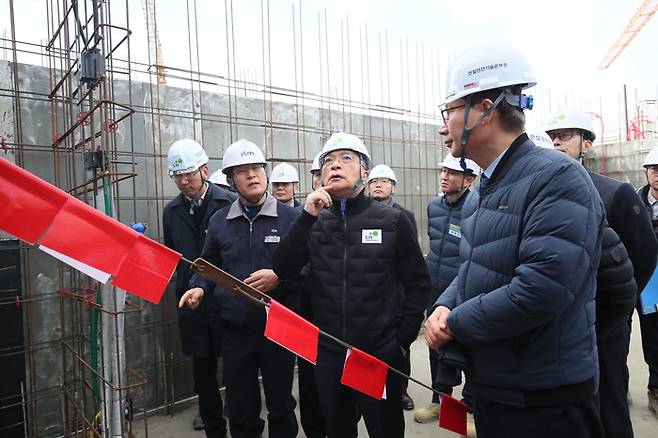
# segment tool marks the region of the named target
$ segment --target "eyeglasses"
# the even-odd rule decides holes
[[[239,176],[243,176],[248,174],[249,173],[255,173],[262,169],[263,169],[263,165],[259,164],[253,164],[255,165],[244,166],[234,170],[234,174]]]
[[[347,164],[355,162],[359,159],[357,156],[348,152],[341,152],[337,157],[330,155],[325,156],[322,160],[322,167],[329,166],[333,165],[337,160],[343,164]]]
[[[575,129],[566,129],[564,130],[557,130],[549,132],[547,132],[548,136],[553,140],[557,138],[561,141],[567,141],[573,138],[574,135],[576,135],[580,134],[580,131]]]
[[[195,175],[201,171],[201,167],[191,172],[180,173],[176,173],[170,174],[170,177],[176,181],[181,181],[184,179],[188,180],[188,181],[194,177],[194,175]]]
[[[444,123],[448,124],[447,123],[450,118],[450,114],[454,111],[458,109],[463,108],[465,107],[465,103],[461,105],[455,106],[454,107],[441,109],[441,113]]]

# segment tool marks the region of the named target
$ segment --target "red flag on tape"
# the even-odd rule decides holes
[[[35,243],[49,225],[70,196],[66,193],[3,158],[0,158],[0,207],[0,229],[9,233],[31,244]]]
[[[467,408],[466,404],[446,394],[441,393],[441,414],[439,420],[439,427],[446,429],[465,436],[467,433],[466,418],[467,412]]]
[[[123,262],[112,283],[116,286],[155,304],[158,304],[181,257],[180,254],[140,234]]]
[[[135,242],[138,238],[139,234],[112,218],[103,214],[90,206],[70,196],[65,204],[55,218],[39,243],[49,248],[104,272],[116,275],[124,259]]]
[[[343,372],[341,379],[341,383],[374,398],[379,400],[384,398],[384,393],[388,370],[386,363],[356,348],[353,347],[346,352],[346,359]]]
[[[317,362],[319,329],[315,326],[284,306],[274,300],[271,300],[264,335],[269,339],[314,364]]]

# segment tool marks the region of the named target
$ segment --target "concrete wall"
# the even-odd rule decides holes
[[[423,250],[427,250],[425,206],[438,190],[436,168],[445,150],[438,145],[438,126],[411,120],[390,119],[385,113],[370,115],[346,111],[278,102],[271,102],[247,97],[232,98],[233,108],[229,112],[229,97],[225,94],[163,86],[159,90],[147,83],[113,81],[114,101],[134,107],[136,114],[120,124],[116,136],[117,159],[134,162],[137,176],[119,183],[115,191],[118,219],[124,223],[143,222],[147,224],[149,237],[160,240],[162,208],[177,192],[175,185],[167,176],[165,157],[168,146],[178,138],[197,136],[209,153],[211,171],[220,168],[223,152],[232,140],[243,137],[265,147],[268,158],[275,161],[294,160],[302,178],[302,192],[310,191],[310,162],[333,130],[349,130],[365,139],[376,164],[385,163],[393,167],[399,181],[397,200],[416,214]],[[89,371],[61,351],[60,336],[77,345],[85,357],[89,359],[89,344],[79,335],[89,333],[89,310],[58,296],[58,289],[81,283],[80,275],[37,250],[25,247],[25,292],[38,299],[17,309],[24,314],[26,340],[26,368],[30,415],[40,436],[55,436],[63,431],[61,385],[78,390],[73,396],[79,398],[87,417],[95,411],[86,383],[92,378]],[[169,292],[158,307],[143,302],[143,310],[126,314],[126,354],[128,365],[149,379],[149,384],[128,392],[138,412],[162,406],[166,400],[179,400],[193,395],[189,360],[180,354],[173,294]],[[53,131],[64,132],[76,114],[68,115],[69,121],[56,120],[57,127],[53,130],[52,105],[47,96],[51,89],[47,68],[19,64],[18,82],[21,98],[22,165],[31,172],[66,189],[84,182],[84,173],[80,153],[62,149],[55,155],[51,146]],[[13,92],[15,81],[11,74],[11,63],[0,62],[0,136],[14,142]],[[117,165],[117,171],[131,171],[133,166]],[[296,125],[303,115],[305,126]],[[64,114],[62,106],[57,106],[58,114]],[[159,98],[159,109],[152,107]],[[69,411],[68,419],[76,417]],[[14,159],[11,151],[6,157]]]

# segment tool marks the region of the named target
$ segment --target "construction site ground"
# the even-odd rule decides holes
[[[636,438],[654,438],[658,430],[658,417],[648,409],[646,387],[648,371],[647,366],[643,359],[640,338],[639,325],[636,317],[633,322],[630,353],[628,359],[628,365],[630,373],[630,392],[633,402],[630,409],[634,430]],[[155,416],[148,419],[148,435],[163,438],[201,438],[205,437],[204,431],[193,431],[192,426],[192,421],[197,412],[196,406],[191,406],[176,412],[174,416]],[[439,428],[437,423],[420,424],[415,422],[413,416],[413,411],[405,411],[406,427],[404,436],[413,437],[455,437],[459,435],[446,430]],[[421,334],[412,345],[412,376],[423,382],[430,382],[429,359],[426,345]],[[431,395],[428,390],[410,381],[409,392],[418,407],[430,401]],[[359,436],[369,436],[362,420],[359,425]],[[460,397],[461,387],[456,389],[454,396]],[[293,392],[297,395],[297,379],[295,379]],[[267,413],[264,407],[261,418],[266,418]],[[136,435],[141,438],[145,435],[143,431]],[[305,437],[300,427],[299,437]],[[266,429],[262,438],[268,437]],[[299,420],[299,411],[297,407],[297,415]]]

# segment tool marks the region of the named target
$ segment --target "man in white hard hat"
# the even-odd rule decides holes
[[[208,157],[201,145],[192,139],[183,139],[173,143],[169,149],[167,159],[169,175],[181,193],[165,206],[163,214],[164,244],[181,253],[185,258],[193,260],[201,254],[210,217],[217,211],[231,204],[236,196],[208,182]],[[193,377],[195,390],[199,397],[199,406],[200,418],[196,418],[193,425],[195,429],[205,429],[206,437],[221,438],[226,435],[226,423],[223,417],[223,408],[217,376],[217,358],[221,353],[221,328],[215,321],[215,315],[209,312],[208,306],[203,305],[195,313],[187,309],[179,309],[179,327],[183,354],[193,357]],[[178,299],[187,290],[191,273],[187,265],[181,264],[177,270],[175,291]]]
[[[273,168],[270,180],[272,184],[272,194],[278,201],[283,203],[292,207],[296,207],[300,204],[294,199],[295,194],[299,191],[299,177],[296,169],[291,165],[287,163],[281,163]]]
[[[649,409],[658,417],[658,313],[644,315],[640,312],[638,312],[640,320],[642,339],[642,344],[645,361],[649,367],[649,380],[648,387]],[[638,193],[648,212],[652,222],[654,233],[658,238],[658,148],[654,148],[647,155],[643,163],[647,184],[639,189]],[[649,255],[649,248],[645,248],[645,252]]]
[[[231,191],[231,189],[227,181],[226,176],[222,171],[223,170],[219,169],[211,174],[209,178],[209,181],[220,187],[224,189],[224,190]]]
[[[524,436],[601,437],[602,429],[595,397],[598,373],[594,323],[595,290],[604,215],[600,198],[584,168],[558,151],[537,147],[525,133],[525,110],[532,108],[532,99],[522,92],[537,83],[524,55],[511,45],[503,43],[488,43],[467,50],[449,66],[446,97],[441,113],[454,140],[451,150],[465,170],[465,159],[472,159],[482,170],[479,190],[471,192],[462,208],[459,273],[435,303],[436,308],[425,323],[425,338],[430,347],[442,351],[455,341],[465,352],[466,377],[472,397],[478,437]]]
[[[293,278],[308,262],[315,287],[311,300],[314,323],[321,329],[399,369],[403,363],[403,357],[418,333],[429,291],[430,281],[421,251],[411,223],[400,210],[389,208],[364,196],[364,185],[370,166],[370,156],[363,142],[356,136],[343,132],[333,134],[323,147],[320,159],[323,186],[308,195],[302,212],[274,252],[274,271],[282,278]],[[385,400],[377,400],[340,384],[347,350],[322,337],[319,344],[319,352],[315,374],[321,406],[329,438],[356,438],[359,415],[363,416],[370,437],[404,437],[404,420],[401,402],[402,384],[400,377],[388,372]]]
[[[296,403],[292,395],[293,370],[295,358],[293,354],[263,336],[266,318],[265,309],[252,303],[243,297],[198,275],[194,275],[190,282],[190,289],[180,299],[179,306],[197,308],[202,301],[217,309],[223,330],[222,345],[225,384],[227,390],[230,432],[233,437],[256,438],[260,433],[259,420],[261,405],[259,373],[262,377],[268,415],[267,419],[269,437],[290,438],[297,436],[298,426],[294,410]],[[272,270],[271,255],[281,238],[298,215],[295,209],[280,203],[268,194],[268,179],[265,171],[266,161],[260,147],[241,138],[227,148],[223,156],[224,172],[230,185],[234,188],[239,197],[235,202],[215,214],[210,222],[202,257],[229,273],[287,306],[296,302],[295,290],[290,290]]]
[[[649,217],[633,187],[629,184],[592,172],[588,172],[604,204],[607,222],[619,237],[632,263],[636,287],[629,305],[622,304],[621,287],[615,287],[617,298],[613,305],[603,305],[609,296],[604,288],[621,284],[619,276],[623,272],[617,268],[617,276],[609,275],[605,278],[599,278],[597,285],[597,342],[600,370],[599,394],[601,417],[606,436],[633,438],[633,431],[627,399],[629,375],[627,360],[630,343],[630,321],[637,298],[637,290],[641,291],[647,284],[655,268],[658,248]],[[583,157],[591,150],[596,137],[591,118],[582,111],[570,108],[560,110],[549,118],[546,129],[556,148],[582,164]],[[599,328],[599,323],[615,318],[616,324],[603,332]],[[648,335],[655,342],[658,336]],[[645,339],[645,330],[641,331]]]
[[[427,255],[426,261],[432,282],[432,292],[427,310],[427,315],[431,314],[433,305],[456,276],[459,268],[459,246],[461,238],[461,212],[465,201],[470,192],[470,188],[479,173],[480,168],[471,160],[466,160],[466,171],[461,167],[460,160],[448,153],[441,164],[440,177],[440,188],[441,194],[430,202],[427,208],[428,220],[428,231],[430,250]],[[414,418],[417,422],[424,423],[436,421],[440,414],[440,398],[437,393],[433,393],[431,403],[427,406],[417,409],[414,414]],[[452,394],[453,387],[442,383],[436,378],[439,365],[439,357],[437,351],[429,348],[432,388],[445,393]],[[438,131],[450,145],[453,141],[448,132],[447,126],[443,125]],[[470,408],[467,391],[463,391],[463,395]]]
[[[396,191],[397,187],[397,178],[393,170],[388,166],[383,163],[372,168],[368,176],[368,193],[371,198],[387,206],[401,210],[408,218],[414,229],[414,234],[417,239],[417,224],[413,212],[403,207],[398,203],[393,200],[393,195]],[[403,379],[403,386],[402,405],[404,410],[413,410],[415,406],[413,400],[408,393],[408,379]],[[410,351],[406,352],[404,366],[402,371],[408,375],[411,373]]]

